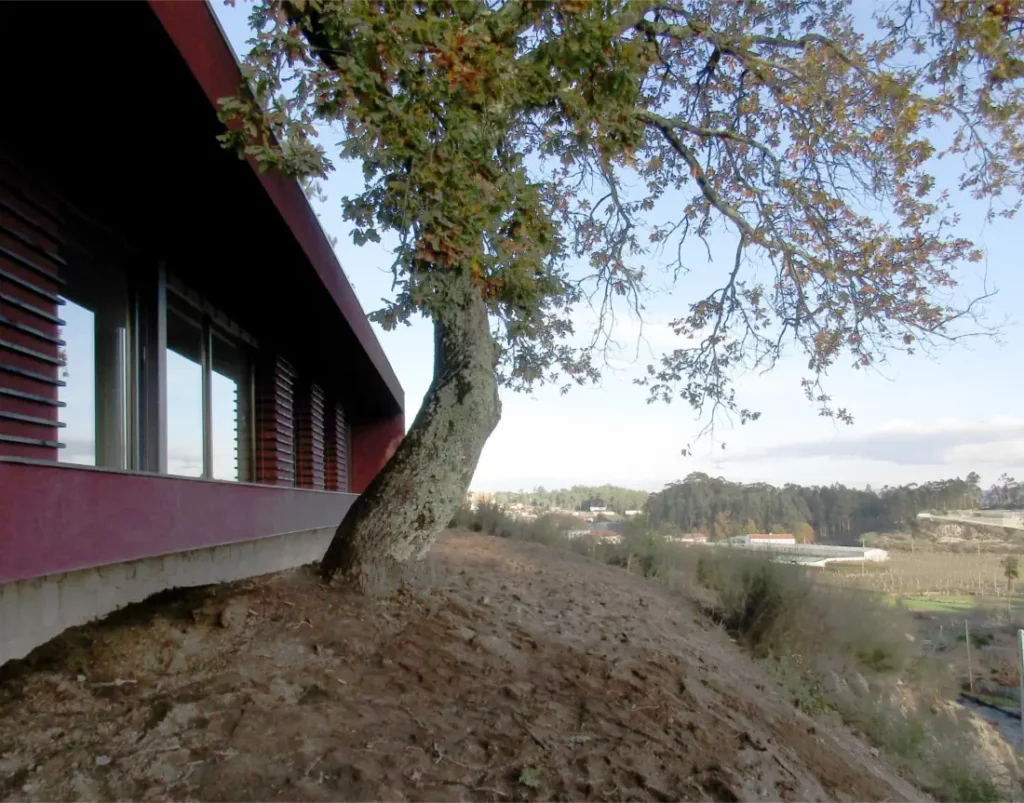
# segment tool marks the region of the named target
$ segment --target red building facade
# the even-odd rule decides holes
[[[393,453],[404,432],[404,394],[299,184],[259,170],[220,147],[217,100],[239,90],[239,67],[207,3],[155,2],[148,4],[67,4],[56,15],[43,4],[0,4],[0,71],[7,121],[0,128],[0,615],[13,585],[65,573],[333,527]],[[44,54],[30,31],[47,31]],[[0,664],[5,638],[18,634],[0,631]]]

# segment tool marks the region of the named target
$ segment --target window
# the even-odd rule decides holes
[[[105,258],[103,248],[75,242],[63,274],[66,279],[59,311],[62,366],[59,370],[64,385],[58,388],[63,449],[58,450],[59,461],[119,469],[164,471],[173,475],[240,481],[254,481],[253,341],[230,321],[193,294],[176,285],[170,289],[143,268],[134,271],[131,282],[116,258]],[[164,361],[147,356],[161,353],[158,346],[165,335]],[[166,304],[166,327],[161,331],[159,309]]]
[[[60,419],[66,426],[60,433],[66,447],[58,452],[58,461],[114,468],[127,468],[128,326],[127,282],[123,273],[111,267],[90,265],[87,272],[74,269],[66,271],[65,303],[58,311],[65,323],[59,331],[65,344],[62,348],[65,364],[59,375],[66,384],[58,389],[58,398],[67,405],[61,410]]]
[[[89,465],[96,465],[95,372],[95,345],[94,341],[95,317],[92,312],[73,302],[67,302],[61,311],[65,324],[59,332],[65,343],[62,354],[65,364],[60,373],[60,377],[66,384],[58,389],[58,399],[66,405],[61,412],[60,418],[65,425],[61,438],[66,447],[58,451],[58,461]]]
[[[203,330],[199,322],[188,317],[169,305],[167,312],[167,355],[166,366],[167,388],[167,469],[169,474],[198,477],[205,476],[204,453],[204,407]]]
[[[213,432],[212,443],[213,466],[211,475],[216,479],[248,481],[252,479],[250,454],[252,415],[251,373],[247,350],[214,330],[212,339],[211,414]]]
[[[247,481],[252,480],[252,402],[251,363],[248,347],[212,320],[210,315],[174,296],[169,296],[167,315],[167,438],[168,472],[177,475]]]

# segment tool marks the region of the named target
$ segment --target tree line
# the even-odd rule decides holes
[[[615,512],[622,514],[629,510],[643,510],[646,502],[651,495],[649,491],[636,490],[607,484],[599,486],[576,485],[570,488],[554,489],[550,490],[540,486],[530,491],[498,492],[492,495],[496,504],[505,505],[516,503],[526,504],[543,509],[586,510],[593,506],[604,506]]]
[[[837,484],[808,487],[792,484],[779,487],[764,483],[743,484],[696,472],[650,496],[644,508],[652,526],[665,531],[702,532],[714,540],[754,532],[794,533],[800,541],[815,540],[840,544],[855,544],[864,532],[888,532],[912,528],[919,512],[979,508],[989,499],[1004,499],[1010,494],[1000,483],[983,493],[978,473],[972,472],[965,479],[957,478],[891,487],[856,489]]]

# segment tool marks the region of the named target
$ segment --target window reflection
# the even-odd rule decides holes
[[[251,348],[186,300],[177,296],[168,300],[166,324],[166,412],[167,472],[173,475],[247,481],[253,480],[254,451]],[[91,281],[78,283],[75,271],[70,273],[65,304],[61,309],[64,366],[59,375],[66,384],[58,389],[58,399],[67,405],[60,410],[62,448],[57,454],[61,462],[116,468],[136,467],[128,465],[128,444],[134,441],[130,428],[135,425],[129,412],[138,395],[130,389],[132,349],[128,329],[127,285],[123,276],[112,268],[91,265]],[[208,403],[210,432],[205,432],[204,408]],[[95,282],[95,272],[101,272],[106,281]],[[208,459],[204,454],[207,442],[210,448]]]
[[[218,479],[247,481],[251,479],[250,465],[251,419],[249,384],[250,372],[247,351],[214,331],[212,342],[213,369],[211,394],[212,416],[213,478]]]
[[[93,312],[69,300],[60,312],[66,325],[61,328],[61,338],[67,342],[63,348],[65,365],[60,371],[60,377],[67,385],[58,389],[58,399],[67,405],[60,412],[60,420],[66,425],[60,432],[60,438],[66,447],[58,451],[58,461],[86,465],[96,465],[95,366],[95,316]]]
[[[65,424],[58,434],[65,447],[58,451],[58,461],[112,468],[127,468],[127,289],[124,274],[115,267],[107,264],[83,266],[79,271],[76,263],[66,271],[65,304],[59,308],[65,324],[60,329],[65,345],[62,349],[66,365],[60,370],[60,377],[67,385],[58,388],[58,399],[67,405],[59,411],[59,420]]]
[[[167,446],[168,474],[203,477],[203,371],[201,361],[202,330],[198,323],[169,307],[167,311]]]

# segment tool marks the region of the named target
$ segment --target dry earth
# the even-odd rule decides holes
[[[916,799],[921,795],[849,732],[827,729],[799,713],[723,633],[707,624],[690,602],[621,570],[534,545],[479,536],[447,534],[429,558],[429,582],[386,600],[368,600],[322,586],[307,568],[226,586],[178,592],[126,609],[100,623],[70,631],[21,662],[0,669],[0,799],[364,800],[368,799],[843,800]]]

